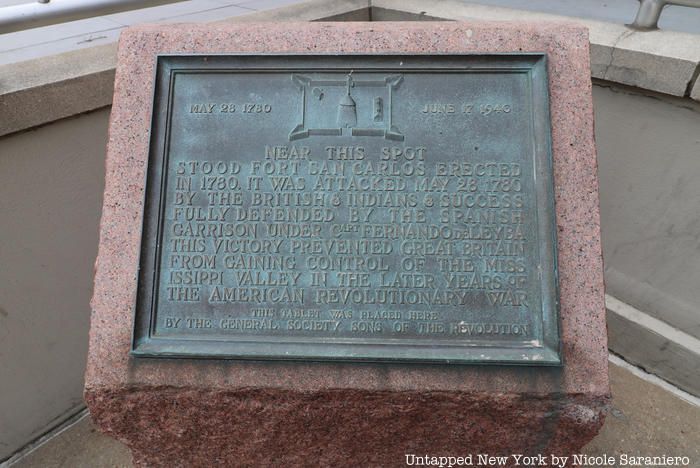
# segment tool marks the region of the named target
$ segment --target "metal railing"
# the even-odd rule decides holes
[[[629,26],[634,29],[641,30],[651,30],[658,29],[658,22],[663,9],[666,5],[673,5],[700,8],[700,0],[640,0],[640,6],[635,19]]]
[[[139,9],[183,1],[185,0],[39,0],[39,1],[0,8],[0,34],[7,33],[81,19]]]

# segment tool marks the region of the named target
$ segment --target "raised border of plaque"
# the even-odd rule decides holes
[[[512,54],[434,55],[193,55],[159,55],[157,59],[145,199],[141,252],[131,354],[137,357],[324,361],[396,361],[422,363],[528,365],[558,366],[562,364],[559,330],[559,296],[557,272],[557,249],[551,145],[551,129],[546,54],[536,53]],[[532,129],[537,227],[540,264],[536,265],[541,285],[540,336],[535,340],[519,344],[471,342],[467,340],[393,339],[348,339],[263,336],[223,339],[195,336],[173,338],[156,336],[157,292],[165,203],[165,175],[168,160],[171,107],[175,76],[179,73],[240,73],[259,72],[290,73],[303,87],[305,74],[323,71],[351,73],[374,72],[401,73],[411,69],[429,73],[476,73],[484,71],[527,74],[530,85],[530,119]],[[352,135],[373,135],[396,141],[403,141],[401,129],[390,125],[385,129],[362,129]],[[289,133],[289,141],[341,130],[304,128],[303,121]],[[395,86],[396,79],[387,80],[387,87]]]

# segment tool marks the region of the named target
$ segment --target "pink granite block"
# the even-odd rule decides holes
[[[439,22],[384,23],[295,23],[220,25],[158,25],[129,28],[121,36],[106,164],[106,183],[93,300],[85,398],[97,426],[132,447],[136,463],[145,466],[405,466],[405,454],[527,453],[568,454],[580,450],[600,429],[609,397],[603,277],[599,222],[597,167],[594,140],[587,29],[557,22],[532,24]],[[133,358],[129,355],[137,283],[145,174],[148,156],[155,54],[178,53],[244,53],[352,54],[363,53],[402,54],[536,52],[548,54],[555,189],[563,367],[468,366],[244,361]]]

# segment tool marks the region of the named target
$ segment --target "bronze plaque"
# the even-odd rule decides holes
[[[546,61],[544,54],[502,55],[430,56],[162,56],[158,57],[133,347],[133,355],[156,357],[386,361],[560,365],[554,207]]]

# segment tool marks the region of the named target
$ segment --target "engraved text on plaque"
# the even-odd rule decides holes
[[[161,56],[158,60],[133,351],[135,355],[267,359],[401,360],[465,363],[559,364],[555,228],[546,64],[543,54],[478,56]]]

